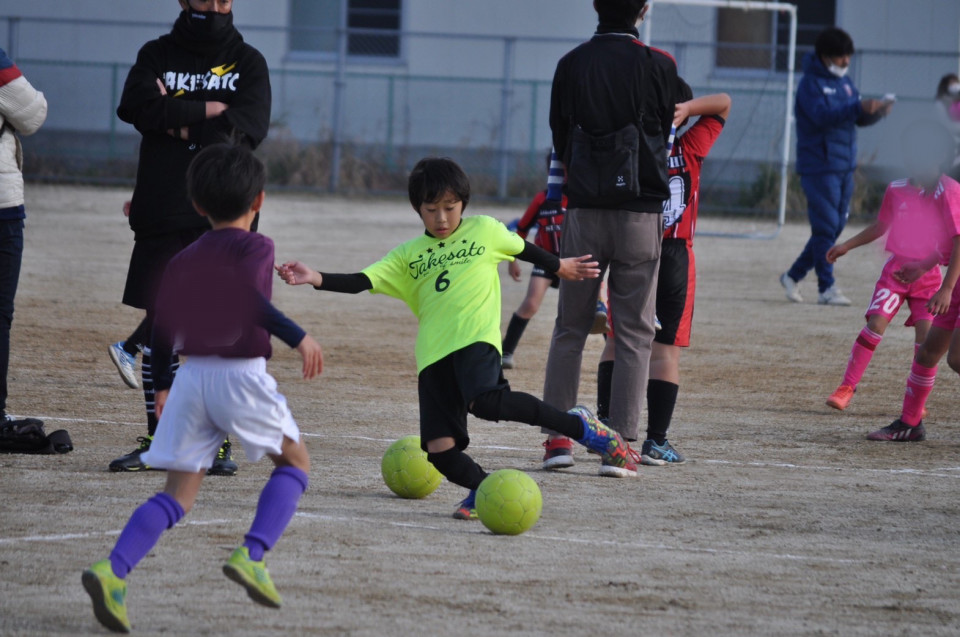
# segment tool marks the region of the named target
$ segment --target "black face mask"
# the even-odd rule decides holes
[[[233,26],[233,16],[232,12],[225,14],[212,11],[204,12],[199,12],[191,9],[186,12],[189,28],[193,35],[198,38],[206,38],[215,39],[221,36]]]

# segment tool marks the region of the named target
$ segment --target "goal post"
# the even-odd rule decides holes
[[[744,0],[650,0],[650,7],[643,24],[643,41],[650,45],[655,38],[655,25],[659,7],[672,5],[681,9],[687,7],[700,7],[718,9],[737,9],[746,12],[761,11],[771,13],[786,13],[789,19],[785,72],[784,109],[782,121],[782,143],[779,152],[779,190],[777,202],[777,220],[775,228],[769,232],[739,233],[701,233],[701,235],[758,239],[772,239],[778,236],[785,222],[789,177],[789,167],[793,118],[793,106],[795,86],[797,34],[797,6],[787,2]],[[777,38],[776,29],[771,26],[771,46],[775,57]],[[731,77],[731,83],[742,88],[745,80],[741,78]],[[714,30],[712,45],[716,46],[718,39]],[[758,80],[765,85],[769,77]],[[711,79],[711,84],[719,84],[718,80]],[[753,74],[754,82],[761,76]],[[775,69],[769,69],[769,74],[775,74]],[[693,24],[694,29],[704,25]]]

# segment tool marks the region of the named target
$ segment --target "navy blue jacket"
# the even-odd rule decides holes
[[[848,172],[854,170],[857,162],[856,127],[870,125],[879,121],[880,117],[866,115],[862,109],[860,94],[849,77],[840,78],[830,73],[815,53],[808,53],[803,60],[803,76],[799,84],[796,97],[795,110],[797,134],[797,156],[796,169],[799,174],[817,174],[833,172]]]

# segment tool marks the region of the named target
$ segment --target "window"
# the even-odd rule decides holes
[[[717,40],[716,63],[717,68],[785,72],[787,67],[790,22],[788,13],[768,11],[747,11],[723,8],[717,10]],[[800,62],[803,54],[812,48],[817,36],[822,29],[835,24],[836,0],[794,0],[798,10],[797,47],[796,68],[800,69]]]
[[[400,56],[401,0],[291,0],[289,48],[292,53],[312,55],[333,55],[337,53],[338,44],[336,31],[344,17],[348,30],[347,50],[350,57],[395,58]]]

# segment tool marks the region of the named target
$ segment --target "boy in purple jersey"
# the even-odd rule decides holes
[[[227,433],[240,442],[251,462],[268,455],[276,467],[261,493],[253,523],[242,545],[234,551],[223,567],[224,574],[244,587],[254,602],[277,608],[282,602],[265,567],[264,553],[273,547],[287,526],[308,483],[309,456],[283,396],[278,393],[276,382],[266,371],[266,360],[271,354],[269,337],[272,333],[302,354],[304,379],[311,379],[322,371],[322,354],[317,342],[270,304],[274,249],[272,240],[249,230],[264,201],[265,168],[247,148],[215,144],[198,153],[187,172],[188,192],[198,212],[210,220],[212,229],[172,259],[162,280],[152,342],[154,354],[157,414],[163,422],[143,460],[168,472],[165,489],[142,504],[131,516],[108,558],[96,563],[83,573],[82,582],[92,600],[95,617],[106,627],[117,632],[130,632],[125,603],[126,587],[125,577],[154,546],[164,530],[171,528],[191,509],[202,481]],[[172,380],[171,365],[173,351],[190,357]]]

